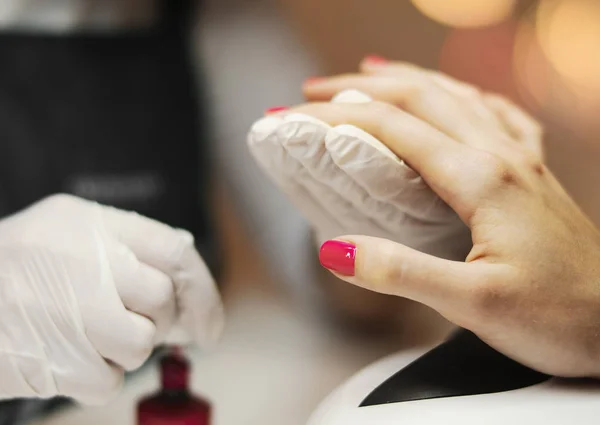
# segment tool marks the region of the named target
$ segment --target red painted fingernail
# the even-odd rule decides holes
[[[355,266],[356,246],[350,243],[336,240],[328,240],[321,246],[319,254],[319,259],[322,266],[333,271],[346,276],[354,276],[355,272]]]
[[[365,61],[372,65],[383,65],[389,62],[388,61],[387,59],[381,56],[375,55],[369,55],[365,57]]]
[[[265,112],[265,114],[271,114],[287,110],[289,108],[285,106],[275,106],[277,107],[272,107],[267,109]]]
[[[317,83],[321,82],[325,80],[325,77],[320,77],[317,76],[308,78],[304,81],[304,84],[308,85]]]

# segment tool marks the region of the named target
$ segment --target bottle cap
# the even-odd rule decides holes
[[[161,359],[161,364],[160,364],[162,387],[168,390],[182,390],[188,388],[190,369],[189,363],[186,359],[181,349],[177,347]]]

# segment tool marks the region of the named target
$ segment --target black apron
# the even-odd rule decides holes
[[[165,0],[162,18],[155,28],[127,33],[59,36],[47,35],[0,34],[0,216],[17,211],[50,194],[65,192],[121,208],[133,210],[174,226],[188,229],[195,235],[200,249],[212,267],[216,266],[214,239],[208,206],[210,193],[210,168],[207,124],[200,104],[189,40],[189,19],[193,14],[190,0]]]
[[[194,233],[198,249],[215,275],[218,270],[219,258],[210,206],[211,197],[209,129],[193,62],[190,30],[196,4],[191,0],[164,0],[160,20],[154,28],[128,32],[57,35],[11,32],[0,32],[0,216],[11,214],[50,194],[64,192],[140,213]],[[63,402],[58,399],[46,402],[16,401],[0,403],[0,425],[11,425]]]

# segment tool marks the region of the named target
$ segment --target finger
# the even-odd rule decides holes
[[[314,174],[306,177],[303,186],[312,193],[315,199],[335,217],[345,231],[357,229],[368,234],[379,236],[388,235],[393,227],[391,220],[382,220],[378,215],[379,211],[372,211],[369,206],[364,206],[358,207],[362,199],[358,199],[348,200],[351,196],[347,194],[343,195],[336,189],[329,184],[319,181]],[[326,229],[320,225],[321,236],[324,230],[329,235],[333,234],[334,229]],[[352,186],[353,182],[346,177],[342,184],[345,186]],[[339,180],[336,185],[340,184]]]
[[[328,101],[342,91],[354,89],[366,94],[377,100],[393,103],[400,99],[395,92],[401,83],[396,81],[396,77],[380,76],[368,76],[357,74],[348,74],[327,78],[319,79],[312,82],[308,82],[303,85],[303,91],[306,98],[310,101]],[[415,89],[414,85],[405,85],[405,91],[408,93],[411,89]]]
[[[375,99],[396,105],[413,115],[425,121],[460,142],[482,149],[498,149],[497,143],[491,143],[489,133],[502,130],[497,120],[479,97],[467,101],[449,92],[423,73],[406,72],[404,76],[375,75],[371,76],[359,75],[347,75],[318,80],[304,86],[305,95],[310,100],[314,101],[327,100],[343,90],[356,89],[365,93]]]
[[[125,246],[121,245],[116,251],[120,257],[118,262],[113,261],[112,269],[117,291],[126,309],[132,312],[137,313],[149,319],[154,323],[156,330],[154,342],[157,344],[161,342],[174,324],[176,317],[176,310],[174,286],[170,278],[158,270],[138,261],[134,254]]]
[[[482,268],[461,262],[445,260],[419,252],[388,240],[362,236],[346,236],[324,243],[320,251],[320,260],[322,265],[347,282],[376,292],[408,298],[445,312],[464,307],[470,290],[482,275]]]
[[[117,395],[122,387],[124,379],[124,373],[123,369],[102,359],[96,364],[90,365],[86,359],[80,358],[73,358],[74,364],[69,365],[75,370],[85,371],[85,378],[78,374],[73,375],[70,369],[68,372],[72,374],[56,372],[57,378],[57,394],[69,397],[74,399],[78,402],[87,405],[104,405]]]
[[[129,311],[118,313],[112,311],[107,313],[104,317],[99,317],[88,325],[86,333],[93,346],[102,357],[125,370],[131,371],[140,367],[148,358],[153,351],[156,327],[149,319]]]
[[[487,109],[482,107],[481,103],[488,104],[485,101],[488,95],[484,94],[480,89],[472,85],[451,77],[441,72],[423,68],[413,64],[399,61],[375,62],[367,60],[362,60],[360,67],[362,72],[367,75],[374,76],[396,77],[400,79],[413,78],[425,78],[433,82],[450,93],[473,103],[471,105],[477,105],[477,111],[485,120],[496,122],[497,120]],[[504,98],[498,96],[501,100]]]
[[[326,142],[327,148],[338,167],[343,170],[346,176],[365,189],[369,198],[377,199],[396,208],[396,212],[387,220],[396,227],[393,232],[381,235],[387,238],[392,234],[402,236],[398,240],[410,247],[440,257],[454,259],[463,259],[471,246],[470,234],[455,212],[434,193],[425,183],[421,177],[403,163],[390,150],[383,151],[377,147],[382,144],[359,128],[349,125],[336,126],[328,135]],[[372,233],[360,232],[369,236],[380,236]],[[398,228],[403,230],[398,234]]]
[[[305,218],[318,226],[320,230],[327,229],[327,233],[333,236],[343,229],[353,229],[364,223],[364,219],[355,209],[340,205],[341,200],[338,194],[319,181],[312,175],[302,162],[288,152],[284,145],[289,141],[299,149],[317,149],[323,146],[324,135],[330,127],[325,123],[307,115],[293,114],[282,119],[271,117],[264,118],[255,124],[249,133],[248,142],[251,151],[259,163],[298,208]]]
[[[321,241],[332,237],[340,232],[348,224],[341,224],[342,221],[346,221],[348,217],[341,217],[335,214],[331,208],[327,208],[327,202],[330,202],[328,194],[319,196],[318,190],[325,189],[320,187],[315,188],[311,183],[318,186],[315,181],[307,183],[307,179],[312,178],[305,173],[301,173],[298,177],[305,176],[305,181],[290,181],[286,182],[282,185],[284,193],[288,195],[293,203],[302,215],[310,224],[314,226],[318,232]],[[355,217],[354,221],[358,223],[358,221]]]
[[[291,109],[290,113],[297,112],[313,116],[333,126],[348,124],[358,127],[375,137],[422,176],[432,189],[459,214],[468,214],[472,206],[462,202],[460,188],[473,178],[465,172],[463,165],[473,153],[469,147],[461,145],[426,123],[391,105],[378,102],[372,102],[363,104],[341,104],[319,103],[307,104]]]
[[[403,162],[397,156],[378,140],[364,131],[351,125],[341,125],[333,128],[327,135],[325,141],[327,150],[336,166],[343,171],[344,175],[350,178],[366,191],[369,197],[391,205],[395,207],[400,216],[418,217],[419,223],[415,223],[415,227],[421,230],[421,225],[430,226],[432,222],[454,222],[456,215],[429,187],[417,173]]]
[[[484,102],[497,114],[509,133],[517,140],[521,142],[542,159],[544,155],[543,150],[543,131],[541,125],[532,117],[519,107],[503,97],[495,94],[485,94],[483,97]]]
[[[141,216],[135,213],[104,207],[102,211],[105,226],[119,241],[129,248],[140,261],[166,274],[173,282],[179,316],[186,329],[198,344],[205,346],[214,344],[220,335],[224,324],[223,308],[216,285],[208,269],[195,248],[193,236],[187,231],[173,228],[157,221]]]
[[[95,231],[99,269],[94,271],[100,278],[99,284],[87,290],[84,295],[79,297],[80,301],[80,310],[85,328],[85,335],[95,350],[101,357],[126,370],[132,370],[138,368],[152,352],[156,328],[150,320],[126,309],[117,291],[115,279],[122,271],[130,268],[135,262],[135,258],[123,256],[117,242],[103,235],[104,231]],[[94,204],[97,211],[102,211],[102,206]]]
[[[280,140],[286,135],[282,133],[281,127],[286,123],[282,117],[272,115],[263,118],[254,123],[248,134],[247,141],[250,151],[255,159],[266,173],[271,177],[274,182],[284,181],[296,175],[302,168],[301,164],[296,161],[288,155],[283,146]]]
[[[317,123],[307,122],[294,122],[296,114],[291,114],[286,117],[290,122],[284,126],[294,127],[294,131],[284,131],[289,136],[282,138],[282,143],[289,155],[301,163],[309,175],[303,180],[305,184],[310,184],[313,193],[334,211],[345,226],[346,231],[358,232],[361,228],[365,227],[365,220],[369,222],[369,229],[378,229],[377,235],[385,235],[395,231],[398,225],[394,218],[398,217],[398,211],[393,205],[378,200],[370,196],[364,188],[359,185],[335,164],[330,153],[325,147],[325,139],[333,130],[324,123],[325,128]]]
[[[409,75],[416,76],[425,76],[430,78],[442,87],[455,95],[467,98],[471,98],[480,95],[480,90],[472,85],[460,81],[440,72],[426,69],[413,64],[399,61],[375,62],[366,59],[361,62],[360,67],[360,72],[370,75],[390,76],[399,77],[405,77]]]

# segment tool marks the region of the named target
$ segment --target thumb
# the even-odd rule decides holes
[[[386,239],[364,236],[343,236],[338,239],[326,241],[321,247],[319,255],[321,264],[341,279],[350,283],[376,292],[408,298],[438,310],[447,310],[449,305],[460,305],[476,281],[477,266],[460,262],[442,259],[423,253]]]
[[[218,289],[208,268],[195,248],[194,239],[189,232],[179,229],[175,229],[167,225],[132,212],[124,211],[109,207],[102,207],[104,223],[116,238],[133,252],[138,260],[164,273],[172,280],[179,316],[178,322],[202,348],[210,348],[221,334],[224,324],[224,312]],[[169,342],[182,339],[181,329],[177,329],[178,335],[173,334],[169,335]]]

